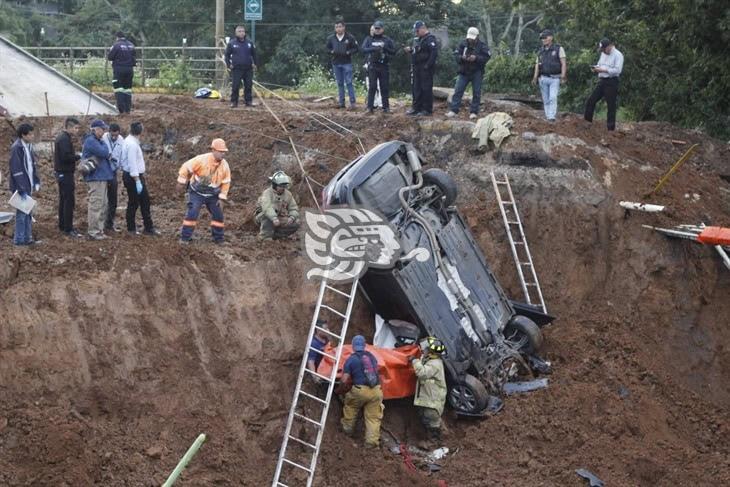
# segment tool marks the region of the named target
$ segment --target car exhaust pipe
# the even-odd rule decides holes
[[[416,150],[410,143],[408,146],[406,153],[409,164],[411,168],[414,173],[420,173],[422,170],[422,166],[420,162],[420,159]]]

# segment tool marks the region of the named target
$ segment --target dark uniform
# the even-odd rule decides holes
[[[376,34],[366,38],[363,43],[362,50],[367,56],[368,92],[367,108],[373,111],[375,94],[379,84],[381,95],[383,111],[389,111],[389,63],[391,56],[395,55],[396,51],[393,41],[388,37],[382,34]]]
[[[136,64],[135,51],[135,45],[122,36],[118,36],[117,40],[109,51],[108,60],[112,62],[113,72],[113,85],[117,108],[120,113],[130,113],[132,105],[132,95],[133,69]]]
[[[460,106],[464,92],[470,82],[472,85],[472,101],[470,107],[470,113],[477,114],[479,111],[481,99],[481,87],[486,63],[490,60],[491,54],[487,44],[478,39],[471,41],[464,39],[454,52],[458,65],[458,75],[450,110],[455,113],[459,112]],[[473,54],[476,58],[473,62],[467,59]]]
[[[75,207],[75,177],[76,164],[80,157],[75,151],[72,138],[70,134],[64,130],[55,138],[54,153],[54,170],[58,184],[59,194],[58,219],[59,230],[69,235],[74,231],[73,224],[73,215]]]
[[[235,37],[231,39],[226,48],[225,55],[225,60],[226,64],[231,71],[232,87],[230,102],[234,106],[238,104],[241,81],[243,81],[244,89],[244,99],[246,106],[252,106],[252,100],[253,66],[257,64],[255,45],[246,36],[242,39]]]
[[[414,39],[412,58],[413,82],[412,80],[413,101],[412,112],[431,115],[433,111],[433,80],[438,52],[438,44],[435,36],[429,33],[423,37]]]

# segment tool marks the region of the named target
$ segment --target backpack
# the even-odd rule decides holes
[[[363,370],[365,377],[366,384],[370,387],[374,387],[380,384],[380,380],[378,372],[374,362],[369,353],[362,353],[364,354],[358,355],[358,357],[362,365]]]

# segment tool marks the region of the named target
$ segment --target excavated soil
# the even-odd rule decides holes
[[[730,368],[730,274],[711,247],[664,237],[640,225],[712,224],[730,226],[729,145],[657,122],[626,125],[609,135],[600,122],[588,127],[575,115],[566,115],[553,125],[540,120],[539,113],[518,104],[488,100],[487,110],[509,111],[515,119],[513,134],[500,149],[481,154],[474,152],[469,121],[413,120],[402,114],[368,116],[307,102],[300,106],[268,101],[289,132],[310,178],[323,184],[358,151],[352,135],[332,132],[308,116],[307,109],[320,110],[360,136],[366,149],[393,138],[414,142],[430,165],[447,169],[460,183],[459,205],[498,278],[512,298],[522,296],[489,177],[491,169],[510,175],[549,310],[559,318],[545,332],[545,356],[555,365],[548,389],[507,398],[503,413],[480,421],[458,419],[447,411],[444,444],[451,449],[439,472],[411,471],[401,457],[387,450],[370,451],[338,432],[339,404],[332,407],[314,485],[581,486],[574,470],[586,467],[611,486],[730,485],[730,393],[726,378]],[[178,485],[270,485],[317,287],[304,279],[305,262],[299,240],[262,244],[256,241],[251,212],[269,174],[280,168],[294,176],[293,190],[303,206],[314,205],[286,135],[264,107],[230,110],[220,102],[149,96],[137,98],[137,112],[106,122],[143,120],[154,221],[163,234],[159,239],[117,235],[104,242],[74,241],[58,236],[49,142],[64,122],[58,118],[35,119],[43,185],[34,230],[41,244],[31,249],[11,246],[12,228],[0,229],[0,484],[9,486],[160,485],[198,433],[210,436]],[[184,197],[175,190],[178,165],[206,148],[211,137],[225,137],[234,178],[230,205],[226,206],[227,246],[210,244],[204,215],[192,246],[180,247],[174,238],[184,213]],[[384,436],[413,445],[423,438],[414,412],[406,400],[386,404]],[[663,214],[627,213],[617,205],[620,200],[639,201],[693,142],[699,149],[651,201],[668,207]],[[350,331],[371,333],[371,311],[360,301]],[[82,183],[77,188],[77,226],[84,231],[86,198]],[[0,143],[6,152],[14,136],[9,124],[1,124]],[[0,201],[8,201],[7,185],[3,184]]]

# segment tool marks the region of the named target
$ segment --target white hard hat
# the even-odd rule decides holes
[[[474,27],[470,27],[467,32],[466,38],[469,39],[475,39],[477,38],[479,34],[479,30],[478,29]]]

